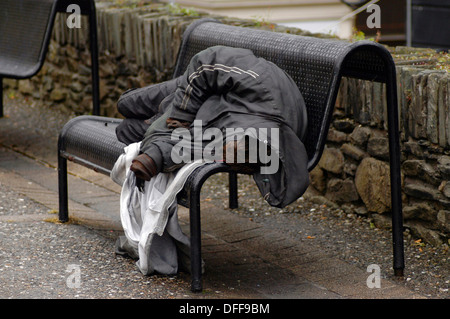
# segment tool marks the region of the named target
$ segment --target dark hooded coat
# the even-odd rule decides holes
[[[126,118],[117,130],[118,139],[127,144],[142,140],[141,151],[152,157],[160,171],[170,171],[179,167],[173,161],[171,154],[172,148],[177,141],[171,139],[172,130],[167,127],[165,119],[170,118],[188,122],[201,119],[204,130],[213,127],[223,130],[227,128],[258,129],[277,129],[279,133],[277,141],[271,140],[271,135],[257,136],[261,141],[269,145],[279,158],[279,168],[275,173],[263,174],[258,171],[252,175],[262,195],[271,206],[284,207],[300,197],[309,185],[309,175],[307,169],[308,157],[302,141],[307,127],[307,117],[305,103],[297,86],[290,76],[274,64],[262,58],[256,57],[250,50],[220,46],[215,46],[200,52],[192,58],[185,73],[181,76],[172,80],[142,88],[130,90],[124,93],[118,101],[118,110]]]

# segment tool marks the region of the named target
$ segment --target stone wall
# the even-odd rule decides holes
[[[97,13],[99,60],[101,115],[110,116],[120,116],[116,109],[116,102],[121,94],[129,88],[145,86],[171,78],[181,40],[182,35],[187,26],[195,20],[208,16],[229,24],[251,27],[264,28],[276,31],[310,35],[309,32],[291,28],[286,28],[255,20],[241,20],[208,15],[191,10],[185,10],[178,7],[151,2],[142,6],[134,4],[127,5],[125,1],[118,5],[113,1],[105,1],[97,0]],[[50,45],[45,64],[39,73],[34,78],[18,81],[4,78],[5,87],[33,97],[52,107],[68,109],[78,115],[92,112],[91,79],[89,41],[89,31],[87,17],[82,16],[80,29],[69,29],[66,24],[68,14],[61,13],[57,15]]]
[[[401,134],[403,199],[405,226],[415,235],[435,245],[448,242],[450,222],[450,116],[448,56],[426,49],[398,47],[390,49],[397,63],[399,108]],[[336,203],[348,212],[370,216],[379,226],[390,225],[390,202],[389,157],[386,119],[385,90],[384,84],[344,78],[342,82],[324,154],[318,165],[311,173],[312,184],[308,193],[311,199],[332,205]],[[183,31],[191,22],[205,16],[197,12],[159,4],[150,4],[142,6],[118,6],[113,3],[98,1],[97,9],[100,54],[99,59],[101,114],[107,116],[120,117],[116,109],[116,101],[125,90],[167,80],[171,77]],[[66,25],[66,15],[58,14],[46,62],[41,71],[33,78],[21,81],[4,79],[7,95],[19,93],[37,99],[52,108],[64,108],[78,115],[92,112],[90,55],[87,45],[89,37],[87,20],[83,16],[81,29],[69,29]],[[286,28],[255,20],[241,20],[219,17],[214,17],[225,23],[304,35],[312,35],[299,29]]]
[[[405,225],[414,235],[434,244],[442,244],[448,240],[450,211],[450,136],[449,98],[450,78],[449,73],[432,65],[413,66],[400,63],[397,63],[399,111],[400,115],[402,185],[403,195],[403,210]],[[389,225],[391,204],[390,197],[390,183],[388,138],[386,118],[387,107],[384,101],[385,84],[344,78],[342,82],[324,153],[318,165],[311,173],[312,185],[318,196],[323,196],[322,201],[330,201],[341,204],[346,211],[363,215],[370,215],[378,225]],[[436,53],[429,50],[419,50],[421,56]],[[407,48],[392,49],[394,56]]]

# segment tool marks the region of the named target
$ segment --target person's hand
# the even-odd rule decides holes
[[[168,118],[166,121],[167,126],[169,129],[182,128],[189,128],[189,127],[191,123],[186,121],[179,120],[172,118]]]
[[[143,153],[139,155],[132,161],[131,167],[130,165],[130,170],[134,172],[136,178],[148,181],[154,176],[157,174],[157,169],[156,165],[151,157],[144,153]]]

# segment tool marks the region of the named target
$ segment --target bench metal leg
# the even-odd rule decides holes
[[[69,220],[68,205],[68,190],[67,167],[67,159],[62,157],[58,155],[58,180],[59,202],[59,220],[62,222],[66,222]]]
[[[200,186],[199,189],[193,189],[190,196],[190,225],[191,259],[191,290],[194,292],[202,292],[202,269],[201,246],[201,226],[200,203]]]
[[[233,172],[229,172],[229,207],[230,209],[234,209],[238,208],[238,196],[237,177],[237,173]]]
[[[401,188],[401,169],[400,158],[401,154],[400,150],[398,114],[396,88],[395,70],[391,72],[389,79],[386,84],[388,116],[389,149],[390,155],[390,168],[391,190],[392,214],[393,257],[393,266],[395,276],[403,276],[404,268],[404,254],[403,231],[402,203]]]
[[[190,230],[191,252],[191,291],[196,292],[200,292],[203,290],[202,283],[202,268],[201,245],[201,217],[200,200],[201,182],[200,185],[195,183],[190,195]],[[233,172],[229,172],[229,205],[232,209],[238,207],[237,190],[237,173]]]
[[[203,183],[212,175],[221,172],[234,173],[229,175],[232,180],[232,184],[237,184],[237,173],[233,172],[230,172],[229,167],[225,164],[215,164],[212,164],[203,166],[193,173],[188,181],[190,192],[189,191],[190,228],[191,258],[191,290],[194,292],[200,292],[203,290],[202,285],[202,267],[201,244],[201,217],[200,196]],[[236,200],[237,198],[237,191],[231,191],[236,194]],[[233,190],[237,190],[236,186]]]

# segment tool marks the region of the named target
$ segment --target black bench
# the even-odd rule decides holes
[[[315,167],[321,157],[335,104],[340,82],[342,76],[386,83],[387,96],[392,205],[392,219],[395,275],[402,276],[404,267],[403,244],[403,230],[400,173],[400,154],[395,66],[389,52],[381,45],[371,41],[363,41],[352,43],[330,39],[323,39],[293,35],[226,25],[210,19],[202,19],[191,24],[185,31],[173,77],[177,77],[184,72],[192,56],[205,48],[219,44],[250,49],[257,55],[270,60],[289,73],[296,82],[305,99],[308,113],[308,128],[305,143],[309,158],[308,167],[310,171]],[[117,140],[115,134],[115,127],[120,123],[120,119],[91,116],[79,116],[69,121],[61,131],[58,146],[59,196],[60,206],[59,217],[62,222],[68,221],[67,159],[91,168],[101,173],[109,175],[118,156],[123,153],[124,145]],[[189,177],[184,188],[177,196],[179,204],[189,208],[190,216],[192,291],[202,291],[201,270],[200,195],[203,183],[212,175],[219,172],[229,172],[230,208],[237,208],[237,171],[233,171],[226,163],[211,163],[196,169]]]
[[[91,56],[93,107],[93,115],[99,115],[99,89],[98,66],[97,31],[95,0],[82,0],[78,1],[66,0],[0,0],[0,117],[3,117],[3,95],[2,78],[28,79],[38,73],[44,63],[53,27],[55,17],[57,12],[66,12],[69,5],[74,3],[80,6],[80,13],[89,16],[89,27]]]

